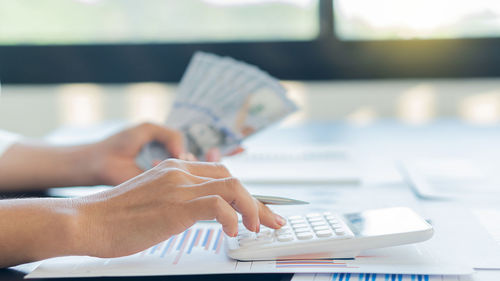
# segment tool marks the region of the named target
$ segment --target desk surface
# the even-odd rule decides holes
[[[357,153],[373,164],[380,163],[379,160],[404,156],[421,156],[424,152],[436,156],[436,152],[443,156],[473,156],[493,160],[500,158],[500,131],[498,126],[478,128],[452,121],[435,122],[432,126],[422,127],[407,127],[397,122],[385,122],[379,123],[375,126],[363,127],[353,127],[342,124],[309,124],[299,127],[270,130],[254,138],[247,144],[253,146],[265,145],[271,138],[276,143],[285,143],[295,145],[303,143],[316,144],[334,143],[349,145],[356,149]],[[236,275],[189,276],[151,277],[135,277],[126,279],[133,280],[260,280],[290,280],[292,274],[248,274]],[[0,280],[22,280],[25,274],[11,270],[0,270]],[[493,272],[496,276],[500,275],[500,271]],[[34,196],[26,193],[21,196]],[[480,278],[474,280],[491,280]],[[13,193],[14,198],[19,196]]]

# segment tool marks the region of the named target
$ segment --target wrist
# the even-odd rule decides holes
[[[105,184],[105,182],[102,176],[102,171],[105,161],[103,158],[105,157],[100,148],[99,143],[77,146],[69,148],[68,152],[66,155],[69,160],[72,171],[69,173],[73,175],[73,179],[76,181],[74,185],[78,185],[87,186]]]
[[[38,244],[42,244],[42,248],[37,259],[43,259],[52,257],[74,255],[84,255],[83,239],[80,215],[77,204],[75,204],[75,200],[70,198],[60,199],[41,199],[43,200],[47,200],[47,202],[41,202],[42,208],[47,210],[41,212],[46,212],[46,232],[48,237],[52,237],[52,239],[45,241],[39,241]]]
[[[10,219],[4,221],[0,221],[0,225],[2,230],[0,234],[0,245],[2,250],[0,253],[0,267],[4,267],[29,262],[60,256],[71,255],[79,255],[83,253],[82,249],[80,229],[79,223],[77,217],[77,209],[73,206],[72,199],[44,199],[28,199],[2,200],[0,206],[0,216]]]

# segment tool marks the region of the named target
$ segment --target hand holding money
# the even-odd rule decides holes
[[[206,160],[205,155],[213,149],[218,149],[223,156],[237,149],[245,138],[263,129],[269,125],[283,118],[296,110],[296,106],[286,95],[286,91],[279,81],[256,67],[227,57],[220,57],[212,54],[197,52],[193,57],[182,79],[171,111],[166,122],[166,126],[182,131],[186,149],[200,160]],[[160,142],[154,141],[143,147],[136,159],[137,165],[144,170],[150,169],[154,164],[171,156]]]

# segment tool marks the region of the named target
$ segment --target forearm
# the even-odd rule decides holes
[[[98,184],[98,180],[95,175],[98,164],[95,159],[99,159],[92,154],[97,152],[95,149],[91,149],[91,145],[60,147],[41,144],[22,143],[18,143],[10,147],[0,159],[0,190],[9,190],[13,191],[38,189],[50,187],[63,186],[88,185]]]
[[[81,234],[77,231],[78,223],[78,216],[76,210],[72,205],[72,199],[47,199],[28,199],[0,200],[0,268],[6,267],[28,262],[64,255],[75,255],[79,254],[81,248],[79,244]]]

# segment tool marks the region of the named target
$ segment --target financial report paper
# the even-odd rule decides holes
[[[309,273],[320,272],[324,273],[339,272],[360,273],[367,272],[378,273],[425,274],[470,274],[473,270],[469,267],[450,263],[448,259],[434,252],[423,243],[418,245],[410,245],[367,251],[352,260],[288,260],[244,262],[233,260],[226,256],[225,251],[224,235],[218,223],[204,222],[196,224],[184,232],[152,247],[144,251],[127,257],[106,259],[86,257],[66,257],[51,259],[44,262],[26,278],[86,277],[109,276],[142,276],[165,275],[243,273]]]

